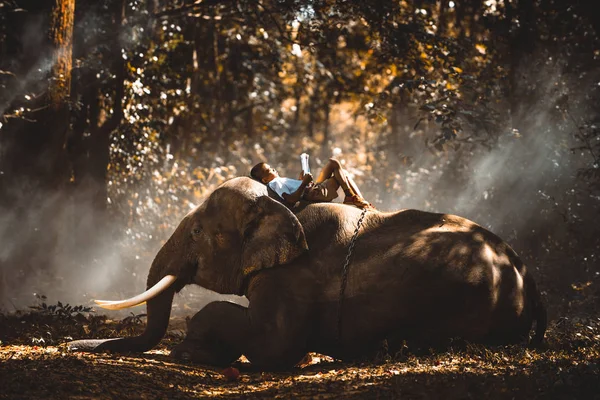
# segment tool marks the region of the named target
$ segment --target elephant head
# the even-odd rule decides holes
[[[100,306],[109,309],[123,309],[147,302],[147,324],[144,334],[129,338],[80,340],[69,343],[70,349],[78,351],[101,351],[108,350],[120,352],[130,351],[139,352],[147,351],[157,345],[166,332],[174,294],[188,284],[194,283],[219,293],[243,295],[248,278],[266,268],[289,263],[308,249],[302,226],[292,212],[280,203],[268,197],[266,186],[249,178],[236,178],[224,183],[211,194],[205,202],[186,215],[174,232],[155,257],[148,274],[147,289],[144,293],[123,301],[96,301]]]

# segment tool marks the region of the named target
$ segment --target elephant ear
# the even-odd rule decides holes
[[[259,196],[253,208],[247,215],[249,219],[246,224],[244,235],[244,243],[242,253],[242,272],[245,277],[254,272],[277,265],[287,264],[299,256],[308,249],[303,229],[297,217],[284,205],[266,196]]]

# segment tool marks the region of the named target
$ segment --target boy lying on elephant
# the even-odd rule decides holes
[[[292,206],[301,199],[304,199],[311,202],[330,202],[338,197],[337,189],[341,186],[345,194],[344,204],[353,205],[359,208],[375,209],[372,205],[364,199],[360,191],[353,180],[350,178],[338,160],[331,158],[323,168],[319,176],[314,184],[312,175],[301,172],[299,179],[280,177],[276,170],[266,163],[262,162],[254,166],[250,173],[251,177],[265,184],[278,195],[284,202],[287,206]]]

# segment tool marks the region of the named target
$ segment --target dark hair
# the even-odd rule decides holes
[[[263,166],[267,163],[262,162],[257,164],[251,169],[250,174],[250,176],[254,179],[260,182],[262,182],[262,176],[260,176],[262,172],[262,170]]]

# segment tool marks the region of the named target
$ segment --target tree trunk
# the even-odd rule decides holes
[[[100,66],[80,67],[76,71],[72,88],[73,97],[79,106],[74,110],[73,129],[69,141],[69,154],[72,168],[70,200],[73,206],[73,217],[69,229],[72,233],[71,246],[79,251],[75,252],[79,257],[73,257],[73,261],[80,265],[86,265],[88,261],[87,251],[81,251],[98,247],[101,240],[111,232],[111,226],[107,208],[107,176],[110,159],[110,138],[113,131],[119,127],[123,118],[123,107],[125,71],[126,65],[121,53],[120,35],[125,19],[125,0],[113,0],[104,21],[108,34],[97,46],[102,46],[105,53],[103,57],[104,65]],[[89,44],[80,39],[75,45],[75,56],[84,58],[89,49]],[[104,78],[97,78],[103,66],[114,77],[106,82]],[[76,30],[85,21],[86,13],[77,13]],[[107,114],[106,109],[112,109],[112,114]]]
[[[324,107],[324,111],[323,132],[323,145],[326,145],[328,140],[329,140],[330,120],[330,101],[332,101],[332,97],[333,96],[329,95],[325,102]]]
[[[316,117],[315,102],[316,104],[316,95],[314,94],[310,97],[309,102],[309,110],[307,129],[307,135],[311,138],[315,137],[314,136],[314,129]]]
[[[442,36],[446,33],[447,26],[447,22],[448,10],[447,12],[448,1],[446,0],[441,0],[440,2],[438,20],[437,35]]]
[[[457,1],[455,7],[455,29],[458,33],[458,38],[465,38],[465,26],[464,21],[466,13],[466,6],[465,1]]]
[[[22,107],[34,110],[24,113],[24,118],[11,118],[3,128],[0,137],[0,147],[3,151],[0,163],[0,213],[9,221],[2,227],[1,238],[11,235],[13,245],[9,251],[3,253],[1,269],[12,271],[10,276],[4,276],[5,283],[14,291],[36,268],[48,267],[60,241],[60,229],[65,210],[64,194],[71,176],[66,145],[69,128],[73,25],[75,5],[75,0],[58,0],[50,3],[46,2],[33,3],[11,21],[14,29],[12,37],[11,71],[15,76],[11,99],[7,105],[9,111]],[[31,36],[33,25],[40,30],[36,46],[21,46]],[[23,103],[24,96],[29,93],[44,93],[30,101]]]
[[[121,53],[120,32],[125,19],[125,0],[113,0],[108,25],[111,31],[109,41],[110,49],[108,53],[108,58],[110,71],[114,78],[107,87],[103,87],[101,83],[95,76],[99,71],[81,68],[77,83],[73,88],[74,92],[78,97],[80,104],[80,109],[77,113],[71,138],[71,156],[73,168],[73,188],[79,204],[89,205],[91,210],[96,213],[98,222],[106,220],[107,183],[107,173],[110,160],[110,135],[121,123],[123,116],[123,107],[125,71],[126,65]],[[112,105],[105,104],[105,91],[109,91],[112,99]],[[113,113],[107,117],[104,111],[112,107]],[[84,53],[86,49],[80,49],[80,53]]]
[[[399,104],[394,100],[390,113],[390,136],[388,141],[389,147],[395,154],[397,150],[400,133],[401,128],[400,123],[400,117]]]
[[[479,40],[478,36],[481,33],[482,29],[481,15],[483,11],[482,8],[483,7],[482,0],[473,0],[469,3],[471,4],[470,15],[469,36],[474,40]]]
[[[292,131],[293,129],[294,134],[298,134],[300,127],[301,101],[301,94],[302,92],[300,83],[296,83],[294,88],[295,96],[295,106],[296,108],[294,112],[294,117]]]
[[[219,30],[217,21],[215,18],[214,8],[211,8],[213,43],[214,74],[214,81],[215,85],[213,88],[214,108],[213,106],[214,116],[212,123],[212,135],[215,142],[218,140],[222,130],[222,114],[221,110],[222,104],[221,87],[221,72],[223,68],[220,62],[219,41]]]
[[[72,62],[72,47],[75,0],[59,0],[52,11],[50,23],[50,39],[55,48],[56,60],[52,70],[48,93],[51,106],[54,110],[60,110],[66,106],[66,101],[70,93]]]
[[[513,7],[510,3],[506,3],[507,23],[511,25],[513,17],[517,17],[519,21],[519,26],[516,33],[510,38],[510,50],[509,91],[510,117],[513,128],[520,129],[523,108],[530,94],[527,90],[525,82],[521,82],[519,78],[520,68],[527,60],[532,53],[535,43],[535,13],[533,0],[521,0],[516,14]]]
[[[250,107],[247,112],[246,115],[246,136],[250,138],[254,137],[254,107]]]
[[[71,75],[72,37],[74,12],[74,0],[59,0],[50,9],[44,8],[44,3],[40,7],[22,12],[20,18],[14,18],[13,53],[7,55],[13,58],[12,71],[15,76],[14,85],[8,89],[14,93],[7,107],[15,109],[22,106],[34,110],[24,114],[26,119],[17,118],[11,119],[3,128],[0,137],[0,146],[4,151],[0,164],[3,182],[0,199],[9,200],[7,194],[11,187],[27,182],[28,190],[32,191],[60,189],[68,182],[69,174],[65,148],[69,123],[69,99]],[[45,39],[38,42],[39,47],[27,47],[19,45],[25,36],[33,34],[23,27],[33,24],[35,20],[41,30],[46,32]],[[26,93],[45,93],[33,100],[24,104],[20,102]],[[48,65],[49,69],[41,68]]]

